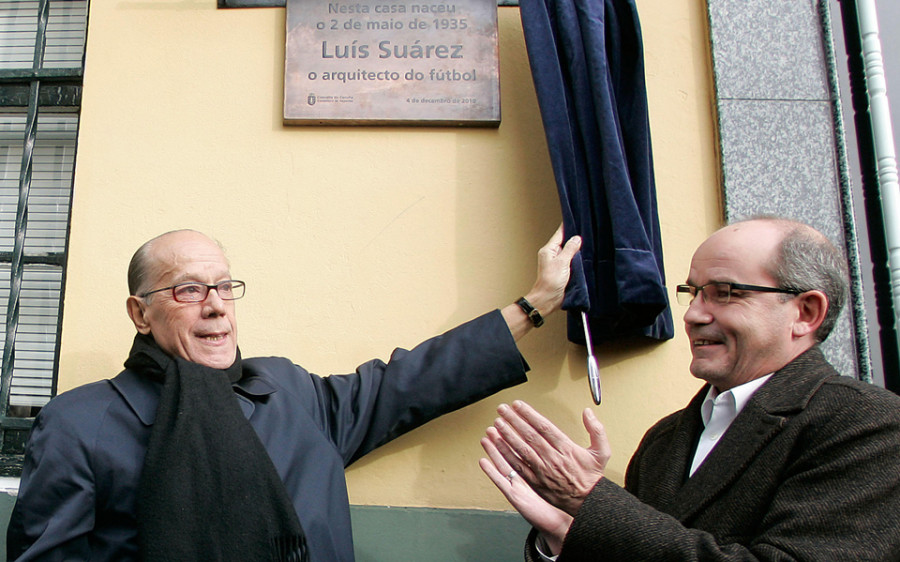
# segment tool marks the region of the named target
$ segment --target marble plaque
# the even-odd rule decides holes
[[[453,0],[443,1],[375,0],[331,1],[287,0],[284,115],[286,125],[426,125],[499,126],[500,116],[497,11],[497,0]]]

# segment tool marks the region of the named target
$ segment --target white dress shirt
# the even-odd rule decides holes
[[[772,375],[771,374],[753,380],[721,393],[719,393],[715,386],[711,386],[701,407],[701,415],[705,428],[700,436],[689,474],[692,476],[716,445],[722,436],[753,395]]]

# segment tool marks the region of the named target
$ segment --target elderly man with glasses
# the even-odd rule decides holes
[[[238,349],[235,301],[244,295],[245,283],[234,279],[220,245],[197,231],[175,231],[153,239],[136,251],[129,268],[127,311],[137,331],[124,371],[114,378],[83,386],[54,398],[39,414],[28,444],[19,495],[8,530],[8,560],[150,561],[159,560],[242,562],[273,561],[349,561],[354,559],[344,467],[372,450],[434,418],[525,380],[527,367],[514,342],[560,307],[571,261],[581,242],[576,236],[563,245],[561,228],[538,253],[538,278],[530,292],[517,303],[489,313],[409,350],[396,349],[387,363],[373,359],[348,375],[316,376],[282,357],[242,359]]]
[[[715,560],[900,560],[900,398],[885,390],[838,374],[824,358],[818,344],[829,336],[846,296],[843,256],[818,232],[803,224],[774,217],[735,223],[714,233],[694,254],[686,284],[676,287],[679,302],[688,306],[684,319],[692,354],[691,375],[707,382],[686,408],[659,421],[645,434],[627,469],[624,490],[603,476],[611,452],[603,427],[589,409],[582,416],[592,444],[581,448],[526,403],[499,406],[499,416],[481,443],[488,455],[480,466],[512,504],[535,527],[526,545],[526,560],[588,561]]]

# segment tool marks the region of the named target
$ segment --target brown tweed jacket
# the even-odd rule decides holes
[[[602,478],[579,510],[566,538],[559,562],[611,560],[618,561],[747,560],[900,561],[900,396],[850,378],[838,376],[816,346],[777,372],[752,398],[692,478],[686,477],[701,428],[700,407],[709,387],[704,387],[686,408],[663,419],[647,432],[628,467],[625,490]],[[526,548],[526,560],[539,560],[530,538]]]

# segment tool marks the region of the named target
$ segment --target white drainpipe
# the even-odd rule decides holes
[[[900,188],[894,141],[881,46],[875,0],[856,0],[865,69],[865,80],[869,103],[869,109],[872,128],[878,179],[882,201],[883,217],[888,254],[888,266],[890,271],[892,299],[895,315],[895,326],[900,327]]]

